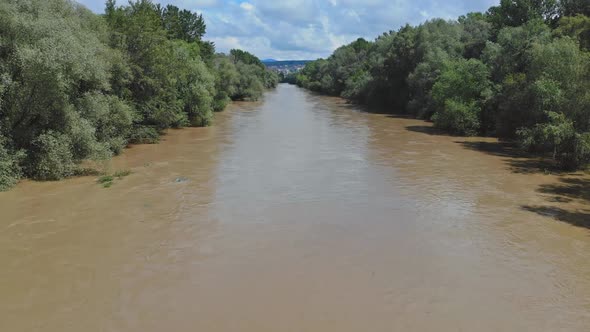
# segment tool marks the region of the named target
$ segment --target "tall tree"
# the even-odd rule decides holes
[[[200,41],[205,33],[206,29],[206,25],[202,16],[202,15],[186,10],[181,10],[177,7],[172,5],[168,5],[164,8],[159,8],[161,15],[163,27],[168,32],[170,39],[179,39],[190,42]]]
[[[522,25],[527,22],[534,19],[553,20],[559,15],[559,5],[557,0],[501,0],[499,6],[495,6],[490,8],[487,13],[489,20],[497,31],[504,27],[511,26],[513,27]]]
[[[581,14],[586,16],[590,16],[590,1],[586,0],[560,0],[560,8],[562,16],[574,16],[578,14]]]

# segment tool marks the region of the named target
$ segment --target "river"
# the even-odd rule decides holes
[[[80,177],[58,182],[24,181],[11,191],[0,194],[0,331],[243,331],[247,332],[306,331],[588,331],[590,327],[590,230],[582,224],[589,215],[588,178],[578,174],[554,176],[528,166],[529,160],[506,153],[494,139],[449,137],[435,133],[426,122],[383,114],[365,113],[337,98],[318,96],[290,85],[281,85],[258,103],[233,103],[226,111],[217,115],[213,127],[170,130],[160,144],[133,146],[112,161],[112,169],[132,169],[132,175],[116,181],[111,188],[102,188],[93,177]]]

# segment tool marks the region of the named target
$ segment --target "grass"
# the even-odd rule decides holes
[[[101,184],[109,182],[113,182],[114,179],[113,176],[109,175],[103,175],[98,178],[97,182]]]
[[[112,186],[114,180],[113,176],[109,175],[102,175],[104,176],[100,176],[97,180],[97,182],[103,186],[104,188],[108,188]]]
[[[116,177],[120,179],[129,175],[132,173],[131,170],[119,170],[112,175],[115,177]]]
[[[101,176],[97,179],[97,183],[101,184],[104,188],[109,188],[114,184],[115,180],[119,180],[133,173],[129,170],[119,170],[112,174],[105,174]]]

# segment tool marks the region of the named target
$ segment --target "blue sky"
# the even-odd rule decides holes
[[[207,24],[207,32],[205,39],[214,41],[218,51],[225,52],[233,48],[239,48],[253,53],[261,58],[288,59],[314,59],[327,56],[335,49],[360,37],[371,40],[385,31],[396,30],[406,23],[417,24],[428,19],[439,17],[449,19],[455,19],[460,15],[473,11],[484,11],[497,4],[499,0],[317,0],[152,0],[164,4],[173,4],[183,9],[189,9],[203,14]],[[104,11],[104,0],[77,0],[98,14]],[[126,4],[128,0],[119,0],[117,4]]]

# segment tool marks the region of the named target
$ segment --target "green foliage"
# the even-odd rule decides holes
[[[119,170],[112,174],[104,174],[97,178],[97,183],[102,185],[105,188],[110,188],[115,182],[115,180],[119,180],[132,174],[133,173],[129,170]]]
[[[433,120],[436,126],[456,134],[465,135],[476,135],[480,130],[482,109],[487,101],[492,97],[492,84],[490,80],[490,72],[487,66],[479,60],[471,59],[467,60],[463,59],[459,59],[447,62],[432,89],[432,94],[437,106],[436,105],[437,112],[433,115]]]
[[[256,100],[260,98],[265,90],[276,87],[279,81],[279,77],[277,73],[267,69],[259,59],[250,53],[240,50],[230,50],[230,56],[220,54],[215,57],[214,65],[218,74],[215,84],[219,92],[214,98],[214,110],[217,110],[227,103],[229,99],[234,100]]]
[[[134,129],[133,125],[135,120],[138,118],[132,107],[117,97],[96,92],[93,93],[89,92],[82,96],[78,102],[78,108],[81,116],[88,121],[91,126],[95,128],[95,136],[97,141],[105,143],[109,150],[118,155],[126,145]]]
[[[482,53],[486,46],[487,42],[491,37],[492,33],[492,24],[488,22],[483,14],[479,13],[470,13],[466,15],[459,17],[458,21],[462,25],[463,29],[461,37],[461,41],[464,45],[464,49],[463,56],[466,58],[480,58]]]
[[[582,48],[587,51],[590,50],[590,17],[579,14],[573,17],[564,17],[560,19],[558,28],[554,32],[555,35],[560,36],[569,36],[578,40]]]
[[[351,99],[364,98],[360,92],[366,88],[363,84],[367,83],[368,69],[365,64],[369,50],[373,44],[363,39],[359,38],[351,44],[341,47],[335,51],[333,55],[327,60],[320,60],[308,63],[296,78],[297,84],[312,90],[333,95],[340,95],[344,94]]]
[[[102,184],[115,181],[114,180],[114,176],[110,175],[102,175],[104,176],[100,176],[97,180],[98,183]]]
[[[72,147],[72,140],[68,135],[55,132],[50,130],[38,136],[33,142],[31,152],[29,156],[31,160],[28,173],[34,178],[38,180],[58,180],[70,176],[74,173],[76,167],[75,158]]]
[[[370,57],[371,61],[369,65],[373,77],[367,99],[376,99],[371,103],[386,106],[391,105],[391,109],[397,111],[406,111],[407,104],[411,97],[407,79],[409,75],[413,72],[420,61],[416,55],[417,49],[416,50],[418,28],[413,27],[406,25],[397,32],[391,32],[380,37],[375,42],[375,46],[373,49],[376,54]]]
[[[22,175],[22,170],[19,164],[25,156],[22,151],[15,153],[11,152],[4,144],[5,139],[0,137],[0,191],[4,191],[10,188],[16,184]]]
[[[575,16],[579,14],[587,16],[590,16],[590,3],[586,0],[560,0],[561,14],[564,16]]]
[[[128,176],[132,174],[132,172],[133,171],[125,169],[127,170],[120,170],[114,173],[113,176],[120,179],[124,177]]]
[[[285,83],[293,85],[297,84],[297,74],[292,72],[293,73],[286,74],[280,73],[279,75],[280,81],[281,83]]]
[[[359,40],[339,48],[328,58],[308,63],[292,80],[302,87],[322,93],[341,96],[355,102],[378,106],[394,112],[402,112],[434,121],[435,126],[459,135],[493,134],[506,139],[520,139],[525,146],[542,153],[556,148],[555,159],[564,167],[579,167],[588,162],[588,140],[590,129],[590,21],[590,6],[587,0],[502,0],[499,5],[491,8],[485,13],[472,13],[459,17],[457,21],[431,20],[415,27],[407,25],[398,30],[385,33],[372,42]]]
[[[551,150],[553,159],[558,161],[564,169],[575,169],[590,162],[590,132],[578,133],[572,121],[567,118],[563,113],[547,112],[548,122],[544,123],[538,124],[531,128],[524,128],[518,131],[523,146],[531,150],[540,151]]]
[[[513,27],[522,25],[532,20],[537,20],[541,19],[550,21],[558,15],[559,11],[559,2],[556,0],[501,0],[499,6],[491,7],[487,12],[488,19],[493,25],[498,30],[504,27],[511,26]]]
[[[200,41],[205,34],[206,26],[202,15],[194,13],[188,10],[181,10],[177,7],[172,5],[168,5],[164,8],[160,8],[157,4],[157,8],[160,12],[163,27],[167,32],[170,39],[176,39],[188,42],[193,42]]]
[[[452,99],[465,102],[475,101],[481,104],[491,97],[492,92],[490,78],[490,72],[487,66],[482,62],[478,60],[472,59],[467,60],[463,59],[457,59],[446,62],[442,71],[433,88],[432,93],[436,101],[443,102],[448,99]]]
[[[436,127],[446,130],[454,134],[461,135],[473,135],[477,134],[480,126],[479,116],[480,108],[475,102],[467,103],[452,99],[448,99],[441,110],[434,114],[432,118]]]
[[[508,75],[525,72],[529,61],[529,51],[534,44],[545,44],[551,40],[551,30],[546,24],[538,20],[534,20],[518,27],[509,27],[505,28],[500,31],[496,42],[489,42],[483,52],[483,59],[492,69],[492,73],[494,81],[499,82],[503,81]]]
[[[233,62],[236,63],[240,63],[240,62],[247,65],[254,65],[263,69],[265,68],[264,64],[262,63],[260,59],[248,52],[241,50],[237,49],[233,49],[231,50],[230,51],[230,56]]]
[[[22,176],[45,180],[54,180],[76,174],[78,164],[85,159],[103,160],[120,153],[129,143],[156,143],[162,130],[173,127],[210,125],[214,111],[221,111],[239,88],[245,100],[259,98],[264,88],[274,87],[278,81],[276,75],[267,72],[256,57],[246,52],[233,51],[240,60],[229,69],[217,66],[214,45],[202,40],[206,27],[201,15],[169,5],[162,7],[147,0],[132,0],[125,6],[118,6],[114,0],[106,1],[105,15],[99,16],[70,0],[1,0],[0,5],[0,188],[4,189],[12,185]],[[257,69],[242,68],[247,65]]]
[[[238,79],[236,85],[235,93],[232,97],[232,99],[237,100],[255,100],[259,99],[262,94],[264,90],[264,84],[261,80],[257,75],[259,71],[259,67],[255,65],[250,64],[238,63],[237,68],[238,75]]]
[[[159,142],[160,137],[160,133],[156,128],[147,126],[140,126],[135,128],[129,138],[130,143],[139,144],[154,144]]]
[[[103,187],[104,188],[109,188],[113,185],[114,181],[114,177],[111,175],[102,175],[97,179],[97,183],[101,184]]]

